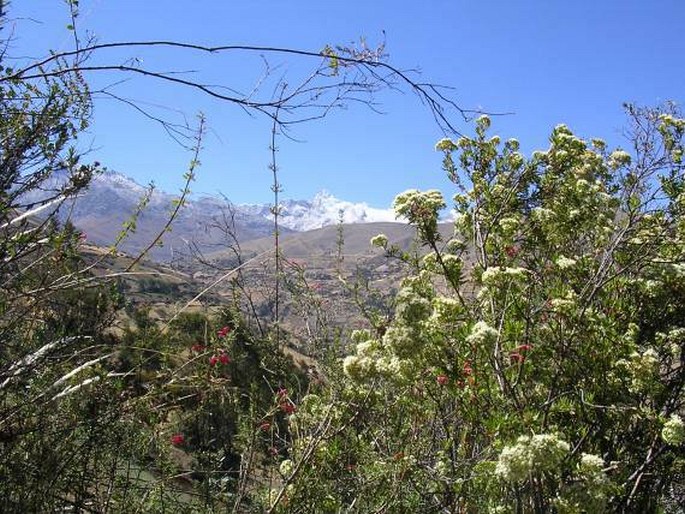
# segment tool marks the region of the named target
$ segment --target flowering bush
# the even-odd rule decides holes
[[[420,241],[429,251],[397,291],[393,321],[352,334],[353,350],[343,361],[341,376],[331,370],[331,387],[316,409],[295,415],[291,460],[297,472],[288,478],[288,509],[331,512],[352,508],[362,511],[433,512],[593,512],[616,511],[646,512],[674,508],[684,493],[678,487],[684,463],[676,451],[683,440],[683,410],[685,290],[682,279],[685,259],[685,184],[681,159],[684,122],[673,109],[653,110],[628,107],[632,154],[622,150],[610,151],[602,140],[582,140],[561,124],[552,131],[549,148],[526,158],[519,151],[519,141],[488,137],[489,118],[477,119],[475,138],[443,139],[435,147],[443,154],[445,171],[455,186],[455,235],[444,243],[436,225],[445,202],[439,192],[406,191],[395,198],[395,212],[416,227]],[[379,235],[371,243],[392,255],[387,237]]]
[[[515,445],[506,447],[501,451],[495,470],[495,474],[510,482],[524,482],[536,475],[542,475],[546,473],[557,473],[564,458],[568,455],[570,448],[568,443],[559,439],[556,435],[548,434],[540,434],[531,437],[527,436],[520,436]]]

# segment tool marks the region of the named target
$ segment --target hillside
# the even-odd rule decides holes
[[[325,350],[336,327],[356,327],[369,326],[359,305],[364,305],[383,318],[390,317],[392,310],[392,299],[402,279],[410,273],[412,267],[396,258],[388,258],[384,251],[370,244],[370,239],[383,232],[391,242],[404,250],[424,253],[426,249],[416,246],[416,230],[407,224],[381,222],[348,224],[283,235],[280,239],[280,245],[284,275],[281,284],[281,320],[293,337],[293,344],[306,353],[316,355]],[[250,297],[250,305],[244,304],[246,312],[251,309],[270,320],[274,315],[273,296],[275,292],[275,276],[274,241],[271,236],[241,243],[240,248],[225,249],[205,255],[206,265],[194,262],[191,273],[194,278],[208,284],[225,277],[213,290],[228,301],[233,295],[233,289],[239,282],[241,294]],[[439,225],[443,240],[449,240],[453,230],[451,223]],[[342,234],[342,244],[340,254],[337,245]]]
[[[286,275],[282,281],[280,315],[283,325],[291,334],[291,345],[304,353],[317,354],[326,349],[299,344],[311,338],[311,328],[306,335],[301,328],[315,326],[327,330],[342,326],[363,326],[365,322],[356,302],[362,300],[377,307],[382,315],[389,316],[391,298],[402,277],[408,273],[408,266],[395,259],[388,259],[381,250],[370,245],[370,239],[380,233],[387,235],[391,242],[406,250],[411,248],[415,238],[415,230],[407,224],[382,222],[331,226],[305,232],[284,234],[281,239],[282,263]],[[81,252],[87,264],[95,264],[93,271],[99,277],[113,277],[126,299],[126,309],[120,314],[118,325],[123,328],[131,324],[130,314],[136,309],[144,308],[152,318],[165,323],[190,301],[187,312],[216,312],[236,302],[235,290],[240,289],[240,301],[246,313],[259,313],[266,320],[273,318],[274,271],[273,240],[270,236],[244,242],[240,246],[241,260],[250,262],[237,272],[233,272],[239,260],[234,252],[226,249],[207,254],[204,263],[197,260],[184,260],[182,264],[169,265],[145,258],[130,271],[125,271],[133,260],[133,256],[121,251],[113,254],[106,248],[90,243],[80,245]],[[450,224],[442,224],[441,229],[446,240],[452,230]],[[314,339],[325,346],[328,336],[322,332]],[[343,241],[341,260],[338,255],[338,241],[342,231]],[[205,289],[197,301],[191,301]]]
[[[380,254],[378,250],[370,245],[370,239],[381,233],[386,235],[392,243],[405,250],[409,249],[416,237],[416,230],[407,224],[387,222],[371,222],[330,226],[299,233],[290,233],[282,234],[280,241],[281,250],[288,257],[300,259],[327,256],[331,258],[337,258],[338,252],[338,241],[342,232],[342,255],[347,259],[361,258]],[[244,257],[257,255],[274,247],[274,238],[269,236],[244,242],[239,245]],[[220,250],[206,255],[208,259],[221,262],[232,258],[233,251]],[[440,225],[441,234],[446,241],[452,234],[452,226],[448,222]]]

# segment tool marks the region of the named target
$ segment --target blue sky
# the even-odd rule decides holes
[[[91,31],[102,42],[163,39],[212,45],[239,44],[286,47],[319,51],[327,44],[347,44],[364,36],[371,45],[385,39],[391,65],[404,69],[421,69],[417,79],[453,87],[452,97],[464,108],[513,113],[493,120],[493,133],[520,139],[525,153],[545,147],[551,127],[562,122],[584,137],[602,137],[615,145],[622,145],[623,101],[652,105],[668,100],[685,102],[685,40],[682,36],[685,8],[683,0],[463,1],[390,2],[385,0],[309,1],[198,0],[193,3],[167,0],[81,0],[80,32]],[[449,194],[449,184],[440,170],[440,155],[432,149],[442,133],[417,98],[406,92],[381,91],[375,98],[385,114],[377,114],[360,105],[351,105],[321,120],[298,126],[291,135],[302,142],[279,140],[280,180],[288,198],[309,198],[323,188],[344,199],[386,208],[397,193],[409,188],[438,188]],[[270,122],[262,117],[250,117],[236,107],[216,102],[190,91],[137,77],[117,86],[115,92],[167,117],[205,113],[209,126],[194,192],[222,193],[235,202],[268,202],[271,198],[269,163]],[[95,119],[83,141],[92,148],[92,158],[145,184],[153,179],[164,191],[178,191],[190,155],[167,137],[159,126],[119,103],[104,99],[96,104]],[[261,59],[232,56],[207,58],[187,53],[135,49],[95,57],[117,63],[136,58],[148,69],[194,71],[191,77],[248,91],[264,72]],[[14,1],[9,10],[16,21],[13,55],[41,57],[48,49],[65,50],[71,46],[68,12],[60,0]],[[278,57],[269,58],[276,71],[293,81],[312,62]],[[88,75],[97,87],[126,77],[121,75]],[[471,134],[473,127],[453,114],[460,131]]]

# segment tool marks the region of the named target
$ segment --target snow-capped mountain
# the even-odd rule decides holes
[[[371,207],[365,203],[355,203],[339,199],[326,191],[321,191],[311,200],[286,200],[280,204],[279,215],[279,222],[282,226],[298,232],[316,229],[342,222],[348,224],[374,222],[396,222],[394,213],[392,209],[380,209]],[[272,220],[271,206],[262,204],[244,204],[237,207],[248,212],[257,214]]]
[[[211,252],[234,241],[227,235],[226,224],[232,224],[230,230],[241,242],[273,234],[273,221],[272,206],[268,204],[232,204],[219,197],[201,196],[190,198],[181,210],[170,233],[165,234],[163,247],[154,249],[153,256],[161,260],[173,259],[193,246],[201,251]],[[122,173],[107,171],[94,177],[87,191],[62,206],[59,213],[62,218],[69,217],[76,226],[85,232],[89,241],[102,245],[111,245],[135,210],[147,189]],[[364,203],[355,203],[339,199],[327,192],[320,192],[311,200],[285,200],[280,204],[279,221],[281,233],[312,230],[339,223],[340,219],[346,224],[396,220],[392,210],[374,208]],[[121,246],[124,251],[134,252],[141,250],[162,230],[178,196],[155,189],[147,206],[137,220],[135,233],[130,234]],[[66,180],[66,176],[55,176],[42,186],[43,191],[34,191],[25,201],[34,202],[48,195],[48,191],[59,190]]]

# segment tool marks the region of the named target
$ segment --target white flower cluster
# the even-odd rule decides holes
[[[685,424],[678,414],[672,414],[667,422],[663,426],[661,434],[663,441],[672,446],[678,446],[685,442]]]
[[[370,241],[370,245],[382,248],[386,248],[388,244],[388,240],[389,241],[387,236],[383,234],[378,234],[371,239]]]
[[[447,206],[441,192],[437,190],[430,190],[422,192],[415,189],[411,189],[396,196],[393,202],[393,207],[397,217],[403,217],[412,222],[418,222],[422,219],[433,219],[437,221],[439,211]]]
[[[490,127],[491,123],[490,117],[484,114],[480,116],[475,120],[478,127],[480,127],[485,130],[486,130]]]
[[[433,311],[432,318],[441,324],[454,322],[462,309],[461,304],[456,300],[452,298],[438,296],[433,301]]]
[[[555,263],[559,269],[564,270],[571,268],[577,264],[577,260],[561,255],[563,256],[559,256],[556,260]]]
[[[594,475],[599,472],[603,472],[602,471],[605,465],[604,460],[599,456],[592,454],[583,453],[581,457],[580,465],[579,467],[582,474],[587,475]]]
[[[460,280],[463,263],[463,259],[456,255],[447,253],[440,256],[442,266],[435,251],[430,253],[426,254],[422,260],[423,268],[430,272],[442,274],[446,274],[448,279],[453,279]]]
[[[611,483],[603,468],[605,464],[603,459],[598,455],[583,453],[574,475],[571,481],[563,484],[558,496],[553,500],[553,504],[559,513],[567,514],[589,512],[606,512],[606,503],[607,497],[611,490]]]
[[[435,272],[439,271],[438,260],[438,255],[434,252],[430,252],[423,257],[422,262],[424,269],[429,270],[427,271]]]
[[[659,357],[657,352],[653,349],[649,348],[640,355],[636,352],[630,356],[634,358],[639,356],[639,360],[641,361],[641,365],[645,368],[645,371],[657,371],[659,363]]]
[[[387,372],[390,364],[383,358],[383,345],[379,340],[372,338],[366,329],[352,332],[351,338],[353,342],[357,342],[355,354],[347,356],[343,361],[343,372],[352,380],[359,383],[363,382],[377,376],[379,372]],[[395,371],[399,371],[399,363],[395,363],[394,366]]]
[[[506,143],[509,148],[513,151],[517,151],[519,149],[520,145],[518,139],[514,138],[509,138]]]
[[[659,346],[667,348],[672,358],[676,362],[680,360],[682,351],[685,346],[685,328],[680,327],[669,330],[667,333],[657,332],[656,336],[656,340]]]
[[[343,359],[343,371],[353,381],[361,384],[375,377],[381,377],[402,382],[413,379],[418,371],[415,361],[421,353],[426,342],[425,328],[433,318],[433,291],[420,279],[415,277],[404,281],[402,287],[396,296],[395,321],[388,327],[380,340],[371,336],[367,330],[354,331],[351,335],[352,341],[356,343],[356,353]],[[448,302],[444,301],[435,303],[446,307]]]
[[[326,409],[321,397],[315,394],[306,394],[302,399],[300,403],[298,411],[300,416],[304,416],[319,417]]]
[[[680,119],[668,114],[660,114],[659,119],[663,124],[668,126],[672,126],[680,130],[685,130],[685,119]]]
[[[510,280],[517,281],[523,281],[526,277],[528,273],[527,269],[520,267],[489,267],[482,273],[481,278],[484,285],[489,286],[501,284],[502,282]]]
[[[463,260],[456,255],[452,254],[444,254],[442,257],[443,263],[448,270],[449,271],[453,271],[461,268],[463,264]]]
[[[496,340],[499,336],[499,332],[494,328],[490,326],[484,321],[478,321],[473,327],[468,337],[466,338],[467,342],[475,344],[484,344]]]
[[[592,144],[597,150],[602,151],[606,149],[606,142],[601,139],[595,138],[594,137],[591,141]]]
[[[279,471],[281,475],[285,478],[289,478],[292,473],[294,469],[294,466],[292,460],[288,459],[286,459],[281,462],[279,466]]]
[[[457,253],[463,251],[467,246],[466,242],[461,239],[457,237],[455,237],[448,241],[446,248],[447,252]]]
[[[525,159],[523,155],[521,153],[517,152],[513,152],[509,157],[509,163],[512,168],[517,169],[521,168],[524,164],[525,163]]]
[[[403,287],[398,292],[396,296],[396,315],[400,320],[409,324],[419,321],[427,319],[431,312],[431,303],[425,298],[418,293],[411,287]]]
[[[515,217],[505,217],[500,220],[498,224],[505,234],[511,234],[515,232],[519,228],[520,224],[520,220]]]
[[[575,146],[581,149],[585,148],[585,142],[581,139],[574,135],[570,128],[564,124],[557,124],[553,130],[552,141],[558,146],[571,147]]]
[[[674,276],[680,279],[681,279],[685,278],[685,264],[681,263],[674,263],[669,266],[669,268],[670,272],[674,274]]]
[[[373,378],[381,376],[397,381],[404,381],[410,379],[416,372],[416,367],[411,359],[403,359],[392,353],[392,349],[384,349],[380,348],[367,354],[358,345],[356,354],[347,356],[343,361],[343,371],[347,377],[355,382],[360,383],[367,382]],[[411,347],[407,343],[407,352]]]
[[[540,472],[557,470],[563,460],[568,454],[570,447],[568,443],[562,440],[556,434],[540,434],[532,436],[520,436],[515,445],[505,447],[500,454],[495,470],[496,475],[510,482],[521,482]]]
[[[562,314],[571,315],[576,308],[576,300],[575,296],[573,292],[569,292],[565,297],[559,298],[554,298],[549,301],[550,305],[554,311]]]
[[[416,367],[411,359],[403,359],[391,354],[380,354],[372,359],[367,357],[351,356],[347,357],[344,362],[344,366],[350,361],[360,366],[355,376],[354,369],[350,372],[348,368],[344,367],[345,373],[353,380],[358,383],[367,382],[375,377],[382,377],[397,382],[405,382],[412,379],[416,373]]]
[[[457,147],[451,139],[447,138],[443,138],[436,143],[435,148],[436,151],[450,152],[455,150]]]
[[[636,351],[632,353],[628,359],[619,359],[615,364],[616,367],[627,372],[631,379],[631,383],[630,390],[634,392],[641,391],[649,388],[659,370],[659,355],[654,349],[650,348],[641,353]]]
[[[343,371],[347,377],[356,382],[362,382],[375,372],[375,360],[370,358],[358,355],[348,355],[343,361]]]
[[[392,351],[393,353],[401,358],[408,358],[415,354],[419,348],[421,342],[414,330],[406,325],[400,324],[396,324],[389,327],[383,337],[383,345]]]
[[[617,169],[623,166],[630,165],[631,161],[631,156],[627,152],[620,150],[614,150],[609,157],[608,163],[609,167],[613,169]]]
[[[544,223],[550,221],[554,216],[554,211],[550,209],[541,207],[536,207],[532,209],[531,215],[534,220],[540,223]]]

